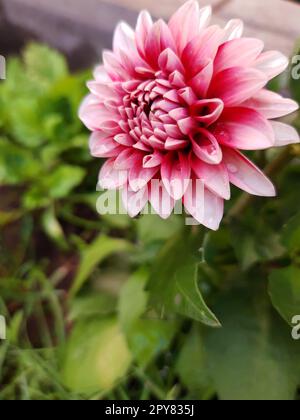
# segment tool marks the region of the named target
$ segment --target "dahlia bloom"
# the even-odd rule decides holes
[[[224,210],[224,200],[230,200],[230,183],[251,194],[270,197],[275,195],[275,189],[270,180],[249,160],[239,151],[244,150],[260,150],[299,142],[299,136],[291,126],[272,120],[296,111],[298,107],[297,103],[265,89],[268,82],[287,68],[289,60],[277,51],[263,52],[264,44],[258,39],[242,37],[243,23],[239,20],[231,20],[226,27],[208,26],[211,16],[211,7],[200,9],[196,1],[188,1],[171,18],[168,24],[161,19],[154,23],[146,10],[140,13],[135,31],[124,23],[120,23],[114,32],[113,51],[103,51],[103,64],[96,68],[93,81],[88,83],[90,93],[81,106],[80,118],[91,131],[90,148],[93,156],[107,159],[100,172],[99,183],[103,189],[122,189],[124,205],[132,218],[142,210],[148,201],[159,215],[165,218],[170,215],[177,200],[181,200],[186,210],[200,223],[214,230],[218,229]],[[153,186],[153,179],[161,181],[159,189]],[[200,196],[196,192],[197,181],[201,181]]]

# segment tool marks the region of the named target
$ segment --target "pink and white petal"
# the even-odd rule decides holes
[[[269,80],[270,80],[277,76],[286,70],[289,64],[289,61],[287,57],[281,53],[277,51],[268,51],[261,54],[254,63],[254,67],[261,72],[263,72]]]
[[[144,156],[143,161],[143,166],[145,169],[154,168],[160,166],[163,160],[163,156],[160,152],[156,151],[152,154],[151,154]]]
[[[239,66],[247,67],[253,64],[254,62],[264,49],[264,44],[261,40],[253,38],[243,38],[239,39],[235,39],[227,42],[220,46],[214,62],[214,72],[215,74],[228,68]]]
[[[180,60],[176,53],[171,49],[167,48],[159,55],[158,62],[160,69],[168,74],[172,73],[176,70],[183,74],[185,72],[183,65]]]
[[[83,101],[80,107],[79,112],[79,117],[86,126],[90,131],[94,131],[101,128],[101,125],[107,121],[117,120],[117,115],[108,111],[105,107],[104,104],[100,102],[99,98],[91,94],[86,97]]]
[[[299,143],[300,140],[299,135],[296,129],[290,125],[283,123],[275,121],[271,121],[271,125],[274,131],[275,137],[275,146],[278,147],[286,146],[286,145]]]
[[[130,73],[128,73],[121,63],[120,59],[112,52],[107,50],[106,49],[103,53],[103,61],[105,69],[109,76],[113,81],[124,81],[130,79]]]
[[[132,190],[135,192],[145,187],[151,179],[155,176],[159,169],[159,167],[145,168],[143,168],[143,166],[139,164],[136,164],[130,169],[129,174],[129,184]]]
[[[116,143],[113,138],[109,137],[104,138],[102,132],[93,132],[90,138],[89,143],[90,152],[92,156],[102,158],[107,158],[116,157],[124,148],[117,143]],[[106,137],[108,135],[105,133]]]
[[[225,164],[228,171],[230,182],[234,185],[250,194],[259,196],[272,197],[276,196],[276,191],[274,186],[270,180],[264,175],[262,171],[243,155],[236,150],[223,147],[223,163]]]
[[[243,106],[254,109],[268,119],[272,119],[279,118],[297,111],[299,107],[298,103],[291,99],[285,98],[278,94],[269,90],[263,89],[255,95],[255,96],[244,103]]]
[[[207,130],[203,128],[199,128],[197,133],[191,138],[193,150],[194,154],[201,160],[209,164],[216,165],[220,164],[222,160],[222,151],[217,140],[214,135]]]
[[[113,99],[114,100],[119,101],[120,97],[117,91],[113,88],[114,84],[110,82],[111,83],[105,82],[106,83],[95,81],[88,81],[87,85],[92,94],[102,99],[103,100]]]
[[[136,42],[137,48],[142,57],[146,56],[145,55],[145,47],[146,41],[153,25],[153,23],[152,19],[150,15],[147,11],[142,11],[139,15],[137,22],[136,31]]]
[[[214,68],[214,64],[212,60],[210,60],[206,66],[189,81],[189,83],[195,93],[196,95],[197,93],[198,98],[205,98],[207,97],[207,93],[208,91],[212,80]]]
[[[114,33],[113,40],[113,51],[118,54],[121,50],[128,53],[136,52],[135,39],[135,33],[133,29],[126,23],[124,22],[120,22],[117,26]]]
[[[168,25],[178,48],[178,52],[180,55],[188,42],[198,35],[200,30],[199,26],[200,22],[199,6],[198,2],[194,0],[190,0],[180,7],[171,18]]]
[[[187,211],[196,221],[213,230],[218,230],[224,213],[224,200],[217,196],[207,189],[205,187],[202,181],[198,179],[199,180],[191,180],[188,188],[184,196],[184,206]]]
[[[149,190],[148,194],[149,196],[149,200],[152,206],[155,211],[161,218],[166,219],[170,216],[173,210],[175,205],[175,201],[169,194],[161,181],[157,179],[158,180],[152,180],[149,186]]]
[[[125,148],[117,157],[114,164],[115,165],[115,169],[120,170],[128,170],[134,166],[137,165],[141,164],[143,154],[138,151],[132,148]]]
[[[95,67],[93,73],[94,80],[101,83],[111,83],[111,80],[107,73],[103,64],[102,64]]]
[[[266,76],[261,72],[255,69],[240,67],[234,67],[220,72],[213,78],[211,86],[207,95],[212,98],[221,98],[226,107],[234,107],[239,105],[254,95],[267,84]]]
[[[165,157],[161,167],[161,175],[163,183],[166,189],[170,196],[176,200],[180,200],[183,196],[189,184],[191,173],[191,169],[189,159],[185,154],[181,153],[177,154],[170,153]]]
[[[98,187],[105,189],[111,190],[118,189],[122,187],[127,183],[128,175],[128,171],[122,171],[116,170],[114,166],[115,162],[115,158],[113,158],[106,161],[102,167],[99,174]]]
[[[222,40],[223,34],[222,30],[219,26],[215,25],[209,27],[203,31],[200,35],[190,41],[185,48],[182,54],[182,61],[185,65],[188,76],[190,78],[194,77],[198,73],[205,67],[207,66],[210,61],[215,59],[217,52]]]
[[[146,205],[148,201],[148,187],[146,186],[140,190],[136,192],[132,191],[126,186],[122,191],[122,200],[124,207],[126,210],[129,216],[133,218],[137,216],[144,208]]]
[[[224,29],[224,39],[223,37],[224,42],[231,41],[231,40],[241,38],[243,34],[244,30],[244,24],[242,20],[238,19],[231,19],[227,24]]]
[[[145,59],[150,66],[155,69],[158,69],[158,59],[162,51],[168,48],[174,51],[176,51],[175,43],[169,28],[165,22],[161,19],[155,22],[150,31],[147,38],[145,46]]]
[[[192,163],[192,168],[197,178],[201,179],[207,188],[211,191],[216,194],[221,198],[229,201],[231,194],[230,189],[230,185],[228,172],[224,164],[216,165],[211,165],[204,162],[196,158],[193,158]]]
[[[260,114],[252,109],[239,107],[237,108],[227,108],[224,112],[221,118],[212,131],[212,133],[217,139],[219,143],[236,149],[247,150],[263,150],[274,146],[275,140],[273,131],[269,121]]]

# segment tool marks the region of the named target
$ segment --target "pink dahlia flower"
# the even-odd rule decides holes
[[[288,59],[277,51],[263,52],[264,44],[258,39],[242,37],[243,23],[238,20],[231,20],[225,28],[209,26],[211,7],[199,8],[197,1],[188,1],[171,18],[168,24],[161,19],[154,23],[146,11],[140,13],[135,31],[123,22],[119,24],[114,34],[113,51],[103,51],[103,64],[96,68],[93,81],[87,83],[91,93],[84,101],[80,110],[80,118],[91,131],[90,148],[93,156],[107,159],[100,172],[99,183],[102,188],[122,190],[124,203],[129,214],[134,218],[149,201],[156,212],[165,218],[170,215],[177,200],[181,200],[186,210],[200,223],[212,229],[218,229],[224,211],[224,200],[230,199],[230,183],[251,194],[262,196],[275,196],[275,189],[271,182],[240,150],[258,150],[282,146],[299,141],[298,133],[290,126],[273,120],[298,110],[297,103],[265,89],[268,81],[283,72],[288,66]]]

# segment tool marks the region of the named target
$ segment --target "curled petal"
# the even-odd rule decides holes
[[[201,160],[209,164],[215,165],[219,164],[222,160],[222,151],[215,137],[208,130],[204,129],[198,129],[198,133],[192,136],[191,138],[193,149],[194,154]]]
[[[255,68],[266,75],[269,81],[270,80],[285,71],[289,64],[289,61],[287,57],[281,53],[277,51],[269,51],[261,54],[255,62],[254,65]]]
[[[142,160],[142,154],[139,152],[131,148],[126,148],[119,154],[115,161],[114,166],[115,164],[115,169],[120,170],[127,170],[131,168],[135,165],[138,165]]]
[[[254,109],[268,119],[272,119],[279,118],[294,112],[299,109],[298,103],[290,99],[284,98],[280,95],[271,91],[264,89],[255,95],[255,96],[244,103],[243,106]]]
[[[269,122],[259,113],[251,109],[244,108],[238,107],[240,108],[228,108],[223,114],[219,122],[217,123],[212,131],[215,136],[220,143],[230,147],[245,150],[261,150],[273,147],[275,142],[273,130]]]
[[[271,181],[264,175],[262,171],[258,168],[248,159],[243,155],[237,151],[229,148],[223,148],[223,162],[226,166],[228,171],[230,182],[236,186],[252,195],[272,197],[276,196],[276,191]]]
[[[157,151],[152,154],[144,156],[143,161],[143,167],[146,168],[154,168],[158,166],[162,163],[163,157],[163,155]]]
[[[224,109],[224,104],[221,100],[217,99],[212,99],[210,100],[202,100],[198,101],[191,107],[191,111],[195,119],[199,122],[208,126],[212,124],[217,121],[220,117]]]
[[[275,137],[275,146],[277,147],[286,146],[286,145],[299,143],[300,139],[299,140],[299,135],[296,129],[290,125],[275,121],[271,121],[271,125],[274,131]]]

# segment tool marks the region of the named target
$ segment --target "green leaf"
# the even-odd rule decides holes
[[[222,320],[223,328],[216,330],[211,329],[206,331],[204,339],[210,374],[220,399],[225,400],[294,400],[296,393],[296,389],[300,382],[300,343],[292,340],[290,330],[271,309],[267,302],[261,296],[242,289],[238,289],[228,295],[223,295],[214,309],[219,315]]]
[[[84,169],[75,166],[67,165],[62,165],[53,171],[52,173],[46,174],[24,195],[23,203],[25,208],[31,210],[41,207],[47,206],[53,200],[61,199],[69,195],[71,191],[81,183],[85,175]]]
[[[38,175],[41,169],[41,167],[38,161],[36,161],[32,153],[20,147],[13,144],[4,138],[0,138],[0,184],[12,185],[17,184],[22,184]]]
[[[286,268],[275,270],[271,273],[269,280],[269,292],[273,305],[277,310],[282,317],[286,320],[289,325],[292,325],[292,320],[295,315],[300,315],[300,269],[297,267],[291,266]]]
[[[42,89],[46,89],[54,82],[67,75],[68,71],[66,61],[63,55],[45,45],[35,44],[37,43],[30,43],[26,48],[23,55],[26,68],[28,76],[35,81],[38,86]]]
[[[298,252],[299,250],[300,252],[300,212],[291,219],[289,221],[284,227],[282,236],[282,240],[283,244],[287,247],[288,251],[293,254]]]
[[[71,335],[63,352],[62,361],[62,376],[63,382],[67,388],[79,393],[90,394],[111,389],[117,381],[125,375],[131,363],[132,357],[129,350],[124,336],[116,319],[94,319],[87,322],[78,323],[73,330]]]
[[[163,311],[165,310],[178,313],[204,323],[209,326],[218,327],[220,324],[214,315],[208,308],[203,299],[198,284],[197,267],[199,263],[196,256],[198,252],[199,261],[201,256],[198,247],[193,238],[188,237],[183,233],[172,238],[163,248],[156,261],[151,275],[148,287],[151,293],[152,303],[159,307]]]
[[[71,305],[70,309],[69,316],[70,321],[82,321],[83,319],[99,317],[100,316],[105,316],[114,313],[116,308],[116,299],[112,296],[108,294],[104,293],[98,293],[94,292],[91,294],[85,295],[81,297],[77,297],[71,301]]]
[[[211,327],[220,327],[221,325],[217,318],[207,306],[200,291],[198,283],[198,265],[190,261],[189,264],[182,266],[176,273],[174,278],[176,285],[177,293],[175,297],[175,306],[177,312]]]
[[[80,290],[94,270],[101,262],[111,255],[115,253],[129,251],[132,249],[132,245],[128,242],[124,240],[118,239],[110,238],[104,235],[100,235],[92,244],[87,246],[85,250],[82,252],[81,259],[78,271],[71,290],[71,295],[75,295]]]
[[[181,217],[174,215],[165,221],[158,216],[149,214],[141,217],[136,221],[138,234],[139,239],[144,243],[148,243],[158,241],[165,241],[169,239],[177,233],[182,227],[183,222]]]
[[[172,321],[166,321],[151,319],[137,320],[131,329],[129,334],[127,334],[129,346],[134,358],[141,367],[145,367],[158,355],[168,349],[173,338],[177,330],[177,326],[178,324]]]
[[[272,231],[268,225],[264,224],[262,220],[253,227],[243,226],[236,224],[231,226],[231,233],[232,243],[237,257],[243,270],[247,270],[257,263],[262,262],[271,261],[283,256],[285,251],[280,241],[280,235]]]
[[[208,367],[208,362],[204,344],[198,326],[194,326],[187,336],[184,336],[184,343],[179,355],[176,365],[176,370],[178,373],[182,382],[189,390],[196,399],[204,398],[208,394],[209,397],[212,392],[213,386]]]
[[[145,291],[145,287],[149,276],[148,269],[142,268],[135,272],[122,288],[120,295],[118,308],[119,310],[119,317],[120,323],[125,331],[129,331],[132,326],[140,317],[145,311],[147,306],[148,295]]]

